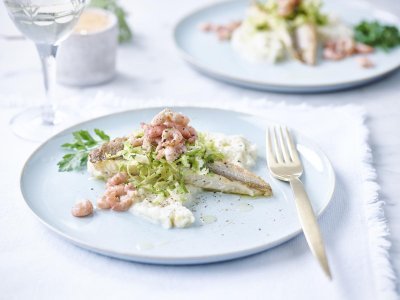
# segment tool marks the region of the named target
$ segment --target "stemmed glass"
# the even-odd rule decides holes
[[[28,38],[34,42],[38,51],[41,61],[46,95],[46,99],[41,107],[33,107],[26,110],[15,116],[11,121],[11,126],[14,132],[19,136],[26,139],[37,141],[43,140],[57,131],[62,118],[56,107],[54,96],[55,86],[55,76],[56,72],[55,67],[55,60],[58,46],[72,31],[85,5],[85,0],[4,0],[5,5],[11,18],[14,22],[17,28]]]

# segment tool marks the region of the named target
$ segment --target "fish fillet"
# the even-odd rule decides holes
[[[238,181],[231,180],[223,176],[217,174],[211,173],[204,175],[200,175],[193,172],[185,172],[184,177],[185,183],[208,190],[221,192],[225,193],[238,194],[252,196],[271,196],[271,190],[267,192],[252,187],[242,182]]]
[[[234,181],[240,182],[245,185],[254,190],[260,191],[262,195],[270,196],[272,192],[270,187],[268,183],[266,183],[263,179],[251,172],[237,165],[226,162],[215,162],[208,165],[209,170],[214,173],[222,176],[230,180],[236,182]]]
[[[317,57],[317,49],[318,45],[317,40],[317,33],[315,25],[310,23],[306,23],[297,27],[294,32],[295,59],[296,58],[302,62],[309,65],[315,65]]]
[[[205,175],[197,174],[188,169],[183,172],[183,176],[185,183],[207,190],[217,191],[227,193],[239,194],[253,196],[271,196],[272,193],[271,188],[264,180],[253,173],[239,166],[225,162],[215,162],[208,165],[210,172]],[[88,171],[93,177],[101,179],[107,179],[119,172],[122,166],[129,168],[129,173],[133,175],[137,172],[134,165],[127,165],[127,161],[120,158],[112,159],[107,158],[111,155],[115,155],[123,146],[125,138],[119,138],[105,144],[91,152],[89,156],[88,165]]]

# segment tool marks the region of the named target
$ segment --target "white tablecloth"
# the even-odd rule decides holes
[[[387,255],[388,248],[386,223],[381,210],[382,203],[377,197],[378,185],[374,182],[375,173],[370,164],[371,158],[367,142],[368,131],[364,124],[365,112],[358,106],[328,107],[293,106],[253,99],[245,101],[236,100],[212,102],[204,101],[199,105],[224,108],[257,114],[277,120],[307,134],[319,144],[331,160],[335,169],[337,180],[335,195],[330,206],[320,221],[329,255],[334,281],[330,282],[325,278],[311,254],[302,235],[280,246],[255,256],[231,262],[202,266],[178,267],[152,266],[119,261],[91,253],[77,248],[60,239],[43,227],[29,212],[18,193],[12,193],[4,204],[0,221],[0,228],[6,229],[2,235],[0,263],[2,275],[12,274],[3,278],[2,294],[8,298],[13,296],[23,299],[30,297],[41,299],[56,295],[60,298],[84,299],[90,297],[103,299],[108,297],[127,298],[134,297],[152,299],[183,299],[189,297],[196,299],[222,298],[241,299],[245,296],[256,298],[265,295],[273,299],[375,299],[395,299],[393,275]],[[94,106],[92,101],[81,101],[81,108],[91,116],[131,107],[187,104],[168,100],[157,100],[135,101],[137,105],[102,94],[98,96]],[[9,141],[14,147],[13,153],[16,158],[12,163],[4,152],[0,159],[1,164],[20,165],[34,146],[10,135]],[[2,190],[18,191],[17,173],[19,168],[0,170]],[[2,136],[9,134],[3,117]],[[15,289],[22,282],[22,286]]]
[[[1,148],[1,169],[0,178],[4,201],[12,207],[0,210],[0,256],[6,263],[0,267],[0,278],[7,278],[7,285],[0,285],[0,293],[14,291],[16,298],[23,295],[50,296],[58,289],[66,297],[78,294],[81,281],[88,287],[81,290],[83,296],[88,295],[90,289],[108,297],[107,286],[112,286],[117,290],[132,291],[132,297],[142,295],[145,289],[163,292],[181,288],[179,295],[186,292],[204,297],[204,292],[214,290],[216,295],[237,293],[241,298],[255,294],[254,290],[261,291],[265,297],[269,295],[262,266],[273,259],[271,252],[240,261],[202,267],[180,268],[145,266],[110,260],[82,251],[60,240],[46,230],[33,218],[22,203],[18,191],[18,173],[23,161],[36,145],[28,143],[22,143],[8,131],[7,121],[18,109],[4,109],[11,105],[21,108],[36,101],[42,93],[40,67],[34,47],[29,42],[7,42],[0,40],[0,126],[1,134],[7,145]],[[248,90],[213,81],[196,73],[180,60],[171,41],[171,28],[178,18],[195,8],[203,5],[203,1],[121,1],[131,13],[131,20],[135,29],[135,43],[119,48],[119,76],[111,83],[101,87],[101,90],[125,97],[144,106],[147,98],[164,97],[194,104],[209,99],[237,101],[243,97],[257,98],[265,97],[272,101],[284,101],[294,104],[306,102],[315,106],[328,105],[359,104],[364,106],[368,113],[367,124],[371,130],[371,145],[378,174],[378,181],[381,186],[380,198],[387,203],[385,210],[393,234],[391,238],[393,245],[390,251],[396,269],[400,269],[399,251],[400,247],[400,213],[398,201],[398,183],[400,179],[400,137],[397,132],[400,125],[399,81],[400,72],[370,86],[347,92],[317,95],[281,95]],[[61,88],[61,95],[66,98],[78,95],[90,101],[97,94],[99,87],[83,89]],[[293,255],[290,244],[301,244],[302,250],[300,257],[309,257],[304,240],[300,237],[272,251],[285,247],[282,256]],[[396,0],[375,1],[380,6],[386,5],[390,11],[400,13],[400,8]],[[0,8],[0,34],[10,29],[4,10]],[[24,250],[13,265],[7,264],[7,255]],[[342,279],[343,292],[353,285],[357,285],[357,279],[348,282]],[[142,285],[134,291],[128,288],[135,281]],[[154,285],[149,285],[149,276],[154,279],[156,275],[160,276]],[[289,281],[285,288],[289,291],[294,287]],[[119,273],[128,274],[124,280],[118,277]],[[73,259],[63,261],[73,251]],[[309,282],[319,289],[313,277]],[[352,294],[342,294],[343,298],[351,298]],[[359,287],[367,291],[372,285]],[[371,276],[371,270],[366,270],[366,277]],[[278,283],[288,278],[275,278]],[[291,262],[283,262],[283,268]],[[350,267],[346,272],[350,273],[354,270]],[[35,258],[28,253],[30,249]],[[97,103],[92,101],[92,108]],[[104,274],[100,278],[97,273]]]

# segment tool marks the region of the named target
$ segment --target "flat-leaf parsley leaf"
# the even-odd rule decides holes
[[[80,170],[86,167],[88,156],[91,150],[104,143],[109,141],[110,137],[103,131],[98,129],[94,129],[95,137],[93,137],[87,130],[82,130],[76,131],[72,133],[74,140],[70,143],[66,143],[60,146],[63,148],[70,151],[70,153],[65,154],[62,158],[57,164],[60,172],[67,172],[76,170]]]
[[[376,21],[371,22],[363,21],[354,27],[354,36],[356,41],[378,48],[380,48],[385,51],[388,51],[393,48],[400,45],[400,32],[396,26],[391,26],[383,25]]]

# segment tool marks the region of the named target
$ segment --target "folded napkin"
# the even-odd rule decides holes
[[[0,294],[3,299],[207,299],[383,299],[397,299],[395,288],[395,277],[388,256],[388,230],[382,207],[384,203],[378,198],[379,187],[375,181],[375,171],[371,165],[372,157],[368,142],[368,130],[364,123],[366,115],[362,107],[351,105],[336,107],[313,107],[306,105],[291,105],[284,103],[274,103],[261,99],[246,99],[227,101],[178,102],[166,99],[121,99],[112,95],[101,94],[89,101],[79,100],[83,111],[87,111],[86,118],[125,109],[154,106],[200,106],[222,108],[259,115],[288,125],[314,140],[324,150],[334,166],[337,182],[334,199],[319,221],[325,240],[334,280],[329,283],[310,252],[302,234],[282,245],[253,256],[228,262],[195,266],[160,266],[126,262],[98,255],[76,247],[55,235],[38,222],[28,210],[18,192],[18,183],[13,178],[18,172],[16,165],[20,166],[34,146],[12,136],[8,131],[5,121],[15,110],[5,109],[0,110],[0,134],[7,137],[11,146],[21,153],[16,162],[10,162],[5,153],[0,153],[0,175],[0,188],[7,190],[0,213]]]

